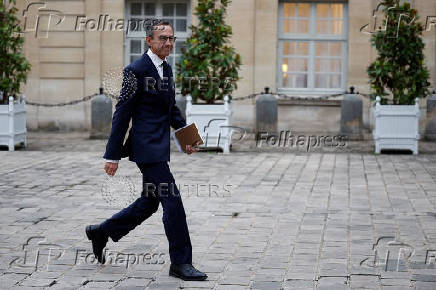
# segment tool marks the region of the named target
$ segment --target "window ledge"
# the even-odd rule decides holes
[[[298,99],[278,99],[277,102],[278,105],[287,106],[292,105],[313,106],[341,106],[342,96],[341,96],[334,99],[322,99],[307,97],[302,97]]]

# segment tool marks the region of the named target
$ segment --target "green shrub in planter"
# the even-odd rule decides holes
[[[373,34],[371,38],[371,43],[376,49],[378,53],[378,57],[367,69],[371,87],[373,91],[372,96],[380,96],[383,104],[391,103],[395,105],[410,105],[414,104],[416,98],[421,98],[425,97],[430,93],[428,89],[430,85],[428,81],[429,73],[425,65],[424,54],[424,43],[422,39],[423,25],[417,21],[419,19],[417,10],[411,8],[409,3],[400,4],[400,0],[383,0],[380,5],[384,7],[385,19],[383,25],[387,31],[380,30]]]
[[[22,53],[22,48],[24,40],[21,34],[22,30],[19,25],[20,24],[16,14],[18,9],[12,5],[16,5],[16,0],[9,0],[7,5],[4,1],[0,2],[0,75],[1,79],[0,84],[0,104],[4,104],[8,103],[9,96],[16,98],[20,90],[20,84],[27,81],[27,73],[30,69],[30,65],[26,60]]]
[[[182,50],[180,61],[176,64],[177,70],[176,84],[181,88],[182,95],[190,94],[195,104],[199,99],[208,104],[213,104],[218,100],[222,100],[225,95],[230,95],[233,90],[237,88],[238,72],[241,62],[240,55],[236,53],[234,48],[228,45],[228,37],[232,35],[232,30],[231,26],[226,25],[224,20],[229,0],[198,0],[198,4],[195,10],[199,20],[199,26],[190,25],[192,34],[187,40],[185,46]]]

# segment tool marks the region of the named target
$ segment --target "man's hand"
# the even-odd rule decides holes
[[[104,169],[108,175],[113,176],[114,176],[115,172],[116,172],[118,167],[118,163],[108,162],[106,162],[105,165]]]
[[[197,142],[194,146],[190,145],[186,145],[186,153],[188,154],[192,154],[194,152],[198,152],[200,150],[198,146],[199,144],[199,142]]]

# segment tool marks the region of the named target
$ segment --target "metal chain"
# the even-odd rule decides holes
[[[96,93],[91,95],[83,97],[83,98],[71,101],[58,103],[55,104],[51,103],[40,103],[29,101],[26,100],[26,105],[40,106],[45,107],[56,107],[60,106],[73,105],[82,102],[87,101],[93,98],[95,96],[100,94]]]
[[[335,94],[311,97],[291,96],[272,92],[268,94],[277,96],[278,99],[295,100],[324,100],[333,99],[343,95],[348,92]],[[56,107],[60,106],[73,105],[90,100],[100,94],[96,93],[95,94],[89,95],[79,99],[71,101],[58,103],[52,104],[54,103],[39,103],[25,100],[27,105],[47,107]],[[230,100],[234,101],[238,101],[255,98],[257,96],[265,93],[255,93],[246,96],[240,97],[235,97]],[[105,93],[105,95],[110,97],[117,101],[120,99],[117,96],[109,93]],[[371,95],[357,92],[356,94],[369,98],[371,97]]]
[[[276,95],[280,98],[278,99],[296,100],[325,100],[332,99],[336,98],[345,94],[346,93],[340,93],[336,94],[326,95],[311,97],[292,96],[290,96],[283,94],[278,94]]]
[[[254,93],[256,94],[251,94],[246,96],[240,97],[236,97],[230,99],[233,101],[237,101],[242,100],[255,98],[257,95],[261,95],[263,93]]]
[[[315,97],[309,97],[309,98],[298,96],[291,96],[272,92],[268,94],[277,96],[279,99],[302,100],[326,100],[334,98],[336,98],[345,94],[346,93],[340,93],[336,94],[319,96]],[[239,97],[232,98],[232,101],[237,101],[255,98],[256,96],[264,94],[265,93],[255,93],[257,94],[252,94],[247,96]]]
[[[370,99],[372,96],[371,94],[360,93],[358,92],[356,93],[362,96]]]

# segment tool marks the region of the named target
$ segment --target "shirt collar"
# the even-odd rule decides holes
[[[157,67],[161,66],[164,60],[162,60],[159,56],[152,52],[153,51],[149,48],[147,52],[147,54],[150,58],[155,66]],[[167,61],[166,57],[165,56],[165,61]]]

